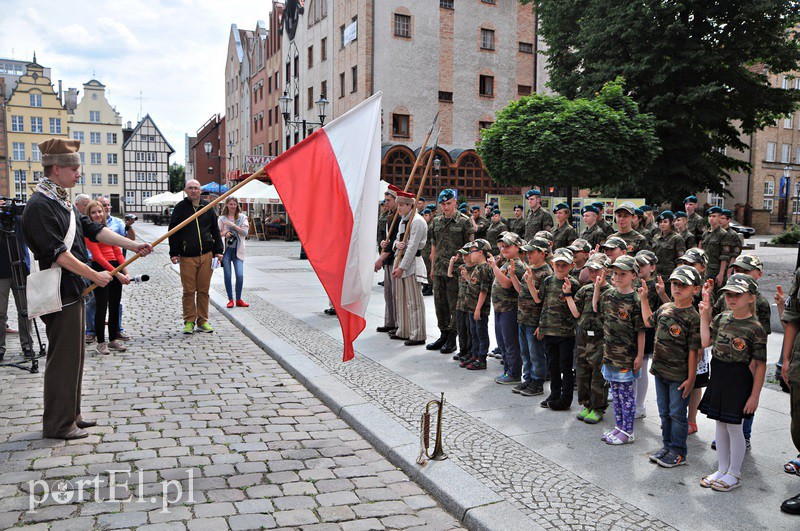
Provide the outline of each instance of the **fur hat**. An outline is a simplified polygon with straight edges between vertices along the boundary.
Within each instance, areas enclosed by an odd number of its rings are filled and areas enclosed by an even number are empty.
[[[80,140],[66,140],[53,138],[38,145],[42,155],[42,165],[45,167],[51,166],[70,167],[81,165],[80,157],[78,153],[80,146]]]

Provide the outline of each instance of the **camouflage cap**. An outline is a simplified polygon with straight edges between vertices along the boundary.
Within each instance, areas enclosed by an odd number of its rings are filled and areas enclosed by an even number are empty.
[[[475,246],[474,242],[471,241],[467,243],[460,249],[456,252],[464,255],[469,254],[470,250]]]
[[[491,249],[491,245],[487,240],[483,239],[476,239],[473,243],[475,248],[485,251],[490,251]]]
[[[498,242],[502,242],[508,245],[512,245],[520,247],[525,244],[524,240],[516,233],[510,231],[506,231],[501,233],[500,237]]]
[[[617,248],[623,249],[627,251],[628,246],[624,239],[614,236],[607,239],[601,246],[601,248],[606,248],[610,249]]]
[[[574,259],[572,251],[566,248],[560,248],[554,251],[552,260],[555,264],[555,262],[564,262],[568,264],[572,264]]]
[[[525,252],[530,252],[536,250],[546,253],[549,251],[550,244],[547,240],[539,238],[534,238],[521,247],[521,250]]]
[[[701,248],[696,247],[688,249],[681,257],[677,258],[678,263],[679,262],[691,264],[700,263],[705,267],[708,263],[708,258],[705,252]]]
[[[631,201],[626,201],[617,206],[614,210],[615,213],[619,211],[627,211],[631,216],[635,214],[636,207]]]
[[[655,265],[658,263],[658,259],[656,255],[651,251],[647,250],[643,250],[638,252],[635,257],[637,261],[640,265]]]
[[[763,269],[763,263],[757,256],[748,254],[739,255],[731,265],[731,267],[735,267],[734,266],[747,271],[757,270],[762,271]]]
[[[613,262],[612,267],[620,269],[626,271],[632,271],[638,274],[639,266],[635,257],[630,255],[622,255]]]
[[[723,291],[727,291],[733,293],[748,293],[756,294],[758,290],[757,282],[749,275],[739,273],[730,276],[725,285],[720,289]]]
[[[609,268],[611,266],[611,262],[607,255],[603,253],[596,253],[590,257],[586,264],[586,268],[597,270],[605,268]]]
[[[553,242],[553,235],[551,232],[547,231],[537,231],[539,232],[535,233],[534,238],[543,239],[547,240],[551,245]]]
[[[680,265],[671,274],[668,281],[676,281],[686,285],[699,286],[702,284],[702,278],[699,272],[693,267],[686,265]]]
[[[571,250],[574,253],[578,252],[582,252],[589,253],[591,250],[591,246],[588,241],[582,238],[578,238],[571,243],[567,248]]]

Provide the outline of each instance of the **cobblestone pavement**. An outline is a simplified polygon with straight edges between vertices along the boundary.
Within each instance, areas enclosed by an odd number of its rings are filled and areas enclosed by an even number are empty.
[[[102,356],[90,352],[86,361],[83,405],[85,416],[99,421],[87,439],[69,442],[41,439],[42,374],[30,374],[14,368],[0,368],[0,528],[53,529],[255,529],[280,527],[310,529],[455,528],[459,523],[403,473],[399,471],[212,307],[210,318],[216,334],[180,335],[180,286],[178,277],[167,268],[165,249],[131,267],[151,275],[150,283],[125,288],[125,327],[133,337],[128,352]],[[53,493],[30,512],[32,481],[35,501],[43,498],[43,489]],[[116,487],[109,485],[112,470],[129,472],[116,474]],[[10,335],[9,354],[16,351],[18,342]],[[101,483],[78,485],[99,476]]]

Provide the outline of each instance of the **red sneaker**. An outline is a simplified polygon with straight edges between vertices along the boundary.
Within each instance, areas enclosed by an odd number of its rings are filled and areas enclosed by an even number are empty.
[[[227,304],[227,308],[233,308],[235,306],[235,302],[233,300],[229,300],[229,302]]]
[[[240,299],[236,301],[236,306],[239,307],[249,307],[249,304]]]

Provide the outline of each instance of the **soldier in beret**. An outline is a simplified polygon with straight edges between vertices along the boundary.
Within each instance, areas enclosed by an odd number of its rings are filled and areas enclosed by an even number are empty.
[[[431,267],[430,254],[431,243],[430,234],[430,229],[433,216],[432,212],[427,206],[422,210],[421,214],[427,225],[427,236],[425,244],[422,249],[422,258],[428,273],[422,287],[422,292],[423,296],[431,296],[433,293],[430,275],[432,271]]]
[[[686,249],[685,240],[673,230],[674,216],[671,211],[665,209],[658,217],[658,231],[651,239],[652,249],[658,259],[657,270],[657,274],[665,278],[669,277],[674,269],[677,265],[677,259],[682,256]]]
[[[485,239],[487,236],[487,231],[491,222],[481,215],[480,208],[477,204],[471,207],[471,219],[475,233],[475,237]]]
[[[573,241],[578,237],[577,233],[571,223],[571,209],[568,204],[563,202],[556,205],[553,210],[556,216],[557,225],[552,229],[553,237],[553,246],[554,250],[568,246]]]
[[[508,230],[517,234],[521,236],[525,234],[525,220],[523,216],[524,212],[524,209],[522,205],[514,205],[514,217],[507,222]]]
[[[499,252],[497,244],[500,237],[501,233],[508,231],[508,227],[501,220],[501,211],[498,209],[494,209],[492,213],[491,223],[487,229],[485,239],[491,244],[491,252],[494,256],[498,256]]]
[[[790,430],[793,443],[800,453],[800,345],[798,340],[800,329],[800,267],[795,272],[790,289],[785,298],[781,320],[784,325],[785,331],[782,346],[782,379],[790,387],[790,413],[791,419]],[[800,514],[800,493],[782,502],[781,511],[796,515]],[[800,475],[800,454],[784,465],[784,470],[788,473]]]
[[[541,207],[541,193],[537,190],[529,190],[525,193],[525,197],[528,202],[530,208],[525,217],[525,233],[524,238],[527,240],[534,238],[536,233],[543,230],[550,230],[553,226],[553,220],[550,214]]]
[[[702,239],[703,233],[706,227],[706,223],[703,218],[695,211],[699,202],[697,196],[691,195],[684,199],[684,205],[687,216],[687,225],[688,231],[695,237],[695,242],[699,243]]]
[[[619,230],[611,236],[622,238],[628,246],[627,254],[634,255],[641,250],[648,249],[647,239],[633,228],[632,223],[636,208],[632,202],[624,202],[615,209],[615,214]]]
[[[675,218],[674,223],[674,229],[677,234],[683,238],[687,250],[697,245],[697,241],[693,233],[688,230],[688,216],[686,212],[682,211],[678,211],[674,213]]]
[[[605,216],[605,204],[602,202],[594,202],[591,206],[595,207],[598,212],[598,218],[597,223],[600,228],[607,237],[611,235],[614,231],[612,225],[606,221]]]
[[[603,244],[606,238],[606,234],[603,230],[599,223],[600,219],[600,211],[595,205],[587,205],[582,210],[583,220],[586,226],[580,237],[588,242],[592,250],[599,250],[599,246]]]
[[[741,253],[742,247],[744,243],[742,237],[728,225],[733,217],[732,211],[723,208],[720,213],[719,220],[721,228],[728,233],[729,237],[731,251],[730,254],[730,258],[731,264]]]
[[[719,217],[722,211],[720,207],[714,206],[708,209],[708,217],[710,228],[703,235],[701,247],[705,252],[708,258],[708,266],[705,273],[705,279],[714,279],[716,288],[719,289],[725,282],[727,267],[730,260],[731,247],[729,234],[720,227]]]

